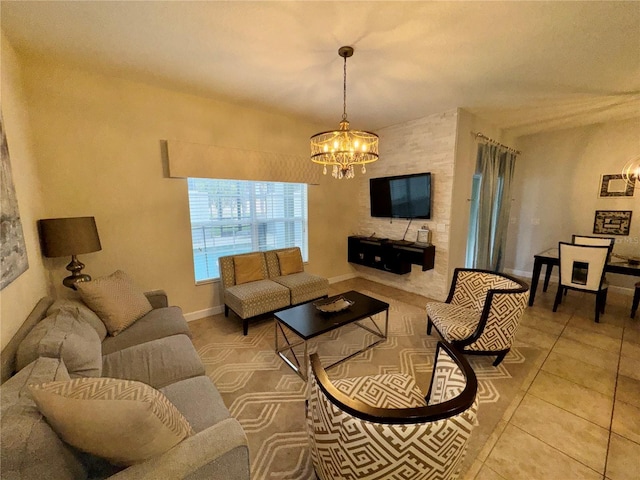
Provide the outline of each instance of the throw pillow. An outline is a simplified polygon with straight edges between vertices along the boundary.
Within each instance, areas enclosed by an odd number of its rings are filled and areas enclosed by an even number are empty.
[[[81,282],[76,285],[83,301],[98,315],[105,325],[110,335],[115,336],[131,325],[137,320],[152,310],[152,306],[142,291],[138,289],[129,276],[121,270],[117,270],[113,274],[86,282]]]
[[[47,311],[47,317],[60,311],[68,311],[78,319],[84,321],[93,327],[96,331],[101,341],[105,339],[107,335],[107,331],[105,326],[101,319],[97,316],[95,312],[88,308],[86,304],[79,300],[63,299],[58,299],[51,305]]]
[[[48,316],[36,325],[22,341],[18,347],[16,355],[16,368],[20,370],[39,357],[57,358],[62,360],[72,378],[79,377],[100,377],[102,373],[102,359],[101,340],[92,326],[76,317],[73,310],[65,309]]]
[[[279,261],[281,275],[287,275],[304,271],[302,259],[299,249],[294,249],[276,253]]]
[[[262,280],[265,278],[263,266],[264,260],[263,254],[259,253],[253,254],[234,256],[234,262],[235,284],[237,285],[255,281]]]
[[[171,402],[160,392],[140,382],[108,378],[84,378],[67,381],[58,381],[30,386],[30,391],[40,411],[59,436],[67,443],[81,450],[106,459],[115,464],[128,465],[142,462],[152,457],[163,453],[194,433],[189,423]]]

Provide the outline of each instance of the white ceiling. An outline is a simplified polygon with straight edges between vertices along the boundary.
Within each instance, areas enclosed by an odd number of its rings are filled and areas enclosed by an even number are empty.
[[[347,110],[353,128],[373,130],[458,107],[465,108],[515,135],[640,116],[640,2],[411,2],[201,1],[197,2],[77,1],[68,2],[2,1],[0,18],[2,29],[17,50],[122,77],[205,95],[229,98],[245,104],[271,108],[328,124],[331,129],[342,115],[342,60],[336,52],[341,45],[353,45],[356,54],[347,61]]]

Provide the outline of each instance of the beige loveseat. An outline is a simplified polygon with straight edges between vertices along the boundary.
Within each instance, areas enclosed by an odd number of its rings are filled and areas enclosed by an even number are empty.
[[[326,278],[310,274],[304,271],[300,249],[296,247],[220,257],[219,262],[222,292],[225,308],[225,316],[229,316],[229,309],[234,312],[243,320],[243,333],[247,336],[249,320],[264,314],[327,296],[329,284]]]
[[[179,307],[170,307],[163,291],[146,294],[151,310],[115,336],[109,335],[100,317],[80,301],[41,299],[16,335],[2,352],[1,421],[1,479],[8,479],[162,479],[193,479],[250,480],[249,455],[246,436],[238,421],[231,417],[218,391],[207,375],[190,338],[189,328]],[[75,402],[78,408],[62,408],[60,413],[78,422],[88,401],[101,401],[95,416],[100,423],[94,426],[89,419],[82,420],[80,435],[93,435],[99,445],[110,442],[104,430],[122,426],[111,437],[111,444],[125,443],[145,428],[144,423],[131,415],[132,403],[144,410],[144,416],[151,410],[137,392],[152,393],[164,403],[167,398],[174,413],[163,425],[167,430],[178,431],[170,421],[178,417],[185,424],[184,435],[167,450],[128,466],[120,466],[84,451],[54,426],[61,420],[41,413],[42,409],[32,385],[53,385],[54,380],[66,388],[75,382],[108,383],[108,396],[67,397],[63,400]],[[116,386],[124,385],[136,394],[114,399]],[[143,448],[157,441],[158,436],[153,430]],[[166,421],[165,411],[157,415]],[[124,455],[136,454],[125,450]]]

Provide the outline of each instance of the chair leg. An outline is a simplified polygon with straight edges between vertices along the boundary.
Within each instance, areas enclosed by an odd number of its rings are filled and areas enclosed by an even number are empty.
[[[636,312],[640,303],[640,285],[635,286],[635,291],[633,299],[631,312],[630,316],[631,318],[635,318]]]
[[[432,327],[433,325],[429,317],[427,317],[427,335],[431,335]]]
[[[243,330],[244,336],[248,335],[248,327],[249,323],[248,319],[243,319]]]
[[[508,350],[499,354],[496,359],[493,363],[493,366],[498,366],[503,360],[506,356],[508,354],[509,350]]]
[[[600,313],[603,314],[605,313],[605,309],[608,292],[608,289],[606,289],[602,291],[601,305],[600,306],[601,308]]]
[[[229,308],[225,303],[224,307],[224,311],[225,317],[228,317],[229,315]]]
[[[602,295],[599,291],[596,295],[595,314],[595,322],[599,324],[599,319],[602,308]]]
[[[553,308],[552,312],[556,312],[557,310],[558,305],[560,304],[562,299],[563,291],[563,290],[567,291],[560,285],[559,284],[555,299]]]

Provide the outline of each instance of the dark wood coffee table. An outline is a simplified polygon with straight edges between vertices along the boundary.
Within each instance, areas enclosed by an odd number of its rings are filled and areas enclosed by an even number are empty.
[[[349,291],[320,302],[324,303],[338,297],[342,297],[353,302],[352,306],[339,312],[331,313],[324,313],[316,308],[316,302],[311,302],[285,309],[274,314],[275,320],[275,351],[300,377],[306,380],[308,365],[308,341],[318,336],[349,324],[353,323],[377,337],[376,341],[328,366],[325,369],[335,366],[371,348],[387,338],[389,311],[389,304],[355,291]],[[372,316],[385,312],[384,330],[380,328]],[[301,345],[305,348],[301,362],[293,348]],[[363,324],[359,321],[370,318],[373,328]],[[292,342],[286,334],[292,332],[299,338]],[[284,342],[280,345],[279,340],[281,336]],[[287,357],[289,353],[292,358]]]

